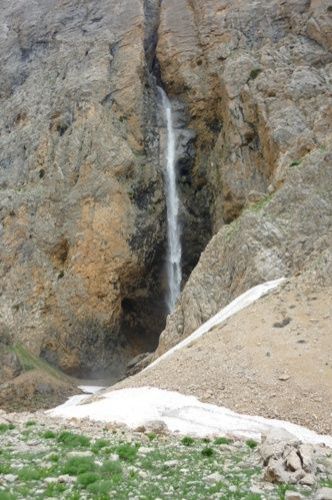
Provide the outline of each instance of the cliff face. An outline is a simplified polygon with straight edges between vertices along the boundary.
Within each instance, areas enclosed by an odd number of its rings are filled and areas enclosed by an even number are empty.
[[[121,0],[79,2],[75,0],[31,0],[3,6],[0,16],[1,103],[0,130],[0,331],[69,373],[84,374],[106,371],[120,374],[127,359],[138,352],[154,348],[165,321],[164,299],[165,207],[161,161],[160,122],[155,82],[162,83],[173,103],[179,125],[179,183],[182,199],[184,270],[187,278],[213,230],[215,235],[190,278],[178,306],[162,336],[158,352],[175,343],[240,292],[266,279],[302,271],[315,258],[327,263],[331,221],[331,29],[332,14],[328,2],[311,0],[269,1],[162,0]]]
[[[145,344],[153,344],[164,322],[163,290],[160,285],[165,234],[164,214],[165,208],[159,155],[154,96],[149,86],[144,43],[146,29],[143,1],[84,2],[40,0],[1,6],[1,138],[0,161],[1,175],[0,305],[2,328],[8,330],[31,350],[71,373],[111,367],[117,369],[124,363],[124,357],[143,349]],[[126,355],[122,346],[129,341],[133,325],[139,332]]]
[[[331,284],[332,164],[331,133],[331,66],[332,16],[330,3],[301,0],[263,2],[170,0],[162,3],[160,34],[158,53],[166,86],[186,100],[191,111],[191,124],[198,132],[195,172],[204,171],[212,193],[210,208],[215,235],[202,255],[184,290],[176,311],[169,318],[157,351],[159,355],[196,328],[237,295],[254,285],[269,279],[305,272],[314,283]]]

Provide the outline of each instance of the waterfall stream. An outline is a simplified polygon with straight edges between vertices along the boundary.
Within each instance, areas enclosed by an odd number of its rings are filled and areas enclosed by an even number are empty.
[[[162,106],[167,129],[167,146],[164,157],[165,192],[166,196],[167,218],[167,238],[168,242],[167,257],[167,268],[168,288],[167,303],[170,313],[174,308],[177,300],[180,293],[182,276],[181,263],[181,237],[179,219],[179,198],[177,188],[176,161],[176,138],[173,123],[172,108],[169,100],[163,89],[158,88],[162,99]]]

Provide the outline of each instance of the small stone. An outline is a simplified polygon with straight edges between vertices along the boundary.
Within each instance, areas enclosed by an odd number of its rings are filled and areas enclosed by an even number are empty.
[[[257,486],[254,485],[250,487],[250,492],[255,495],[263,495],[264,491]]]
[[[303,467],[303,468],[306,472],[310,473],[314,472],[316,468],[315,465],[313,458],[313,449],[311,445],[309,444],[301,444],[299,447],[299,453],[302,461]]]
[[[76,482],[76,477],[67,475],[60,475],[59,477],[58,475],[57,481],[60,483],[71,484]]]
[[[211,474],[205,478],[205,481],[210,484],[214,484],[222,481],[223,477],[222,475],[217,472]]]
[[[286,374],[283,374],[281,375],[277,378],[281,381],[286,381],[290,379],[290,376]]]
[[[93,452],[88,450],[84,451],[72,451],[67,453],[67,457],[71,458],[78,457],[89,457],[93,456]]]
[[[332,500],[332,488],[325,487],[318,490],[316,496],[315,495],[315,500]]]
[[[316,483],[315,476],[312,474],[307,474],[301,479],[300,480],[300,484],[306,485],[308,486],[312,486]]]
[[[148,474],[146,471],[141,470],[138,472],[138,476],[143,479],[147,479],[149,475]]]
[[[289,490],[285,492],[285,500],[302,500],[304,497],[299,493],[295,491],[289,491]]]
[[[44,479],[44,481],[46,484],[50,484],[58,482],[58,478],[52,477],[48,477]]]
[[[294,472],[295,471],[299,470],[302,466],[300,458],[296,452],[295,450],[291,450],[291,451],[287,457],[286,462],[287,468]]]
[[[290,479],[290,474],[286,471],[284,469],[283,464],[281,460],[270,459],[269,463],[266,469],[264,479],[267,481],[274,483],[288,483]]]
[[[175,467],[177,466],[179,462],[176,460],[169,460],[164,462],[164,466],[169,467]]]
[[[168,430],[167,426],[163,421],[155,420],[156,421],[151,421],[146,424],[146,432],[153,432],[156,434],[163,434],[167,432]]]
[[[15,482],[18,476],[13,474],[7,474],[2,477],[6,480],[5,481],[12,483]]]
[[[138,451],[138,454],[141,455],[145,455],[151,452],[151,449],[150,448],[141,446]]]

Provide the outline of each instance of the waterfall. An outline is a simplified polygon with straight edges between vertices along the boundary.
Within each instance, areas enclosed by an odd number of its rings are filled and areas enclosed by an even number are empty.
[[[167,128],[167,144],[166,153],[164,156],[164,165],[165,187],[167,214],[167,238],[168,242],[167,257],[167,267],[168,289],[167,304],[170,312],[174,309],[177,300],[180,293],[182,276],[181,265],[181,245],[179,215],[179,198],[177,188],[176,163],[176,143],[171,104],[163,89],[159,88],[158,89],[162,98],[162,106]]]

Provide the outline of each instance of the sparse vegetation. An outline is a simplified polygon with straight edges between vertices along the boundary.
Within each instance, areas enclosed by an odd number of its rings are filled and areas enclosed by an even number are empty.
[[[219,437],[214,440],[214,444],[219,445],[226,445],[232,443],[232,440],[229,438],[223,437]]]
[[[302,160],[298,159],[300,160],[295,160],[291,162],[290,167],[299,166],[302,162]]]
[[[181,443],[186,446],[190,446],[194,444],[195,440],[191,437],[190,436],[186,436],[182,438]]]
[[[169,436],[156,436],[151,433],[135,436],[135,443],[124,431],[114,431],[100,428],[98,436],[87,435],[67,429],[42,428],[36,420],[33,426],[28,421],[17,427],[6,425],[5,432],[13,432],[10,443],[5,433],[0,435],[0,500],[7,499],[22,500],[28,498],[90,499],[123,498],[137,497],[142,499],[171,498],[193,499],[218,498],[254,500],[264,498],[275,500],[284,498],[288,485],[270,485],[263,496],[250,489],[254,486],[264,490],[263,474],[259,456],[255,449],[257,442],[249,439],[244,443],[234,443],[230,438],[201,439],[188,436],[181,438]],[[34,441],[34,446],[28,452],[19,445],[13,449],[13,438],[19,443],[24,443],[28,432],[28,439]],[[292,485],[292,489],[304,493],[303,487]],[[325,479],[321,484],[329,486]]]
[[[252,449],[256,448],[258,444],[255,440],[251,439],[247,439],[249,440],[246,440],[246,445],[251,449]]]
[[[252,69],[249,76],[249,80],[255,80],[262,71],[262,69],[260,68],[256,68]]]

